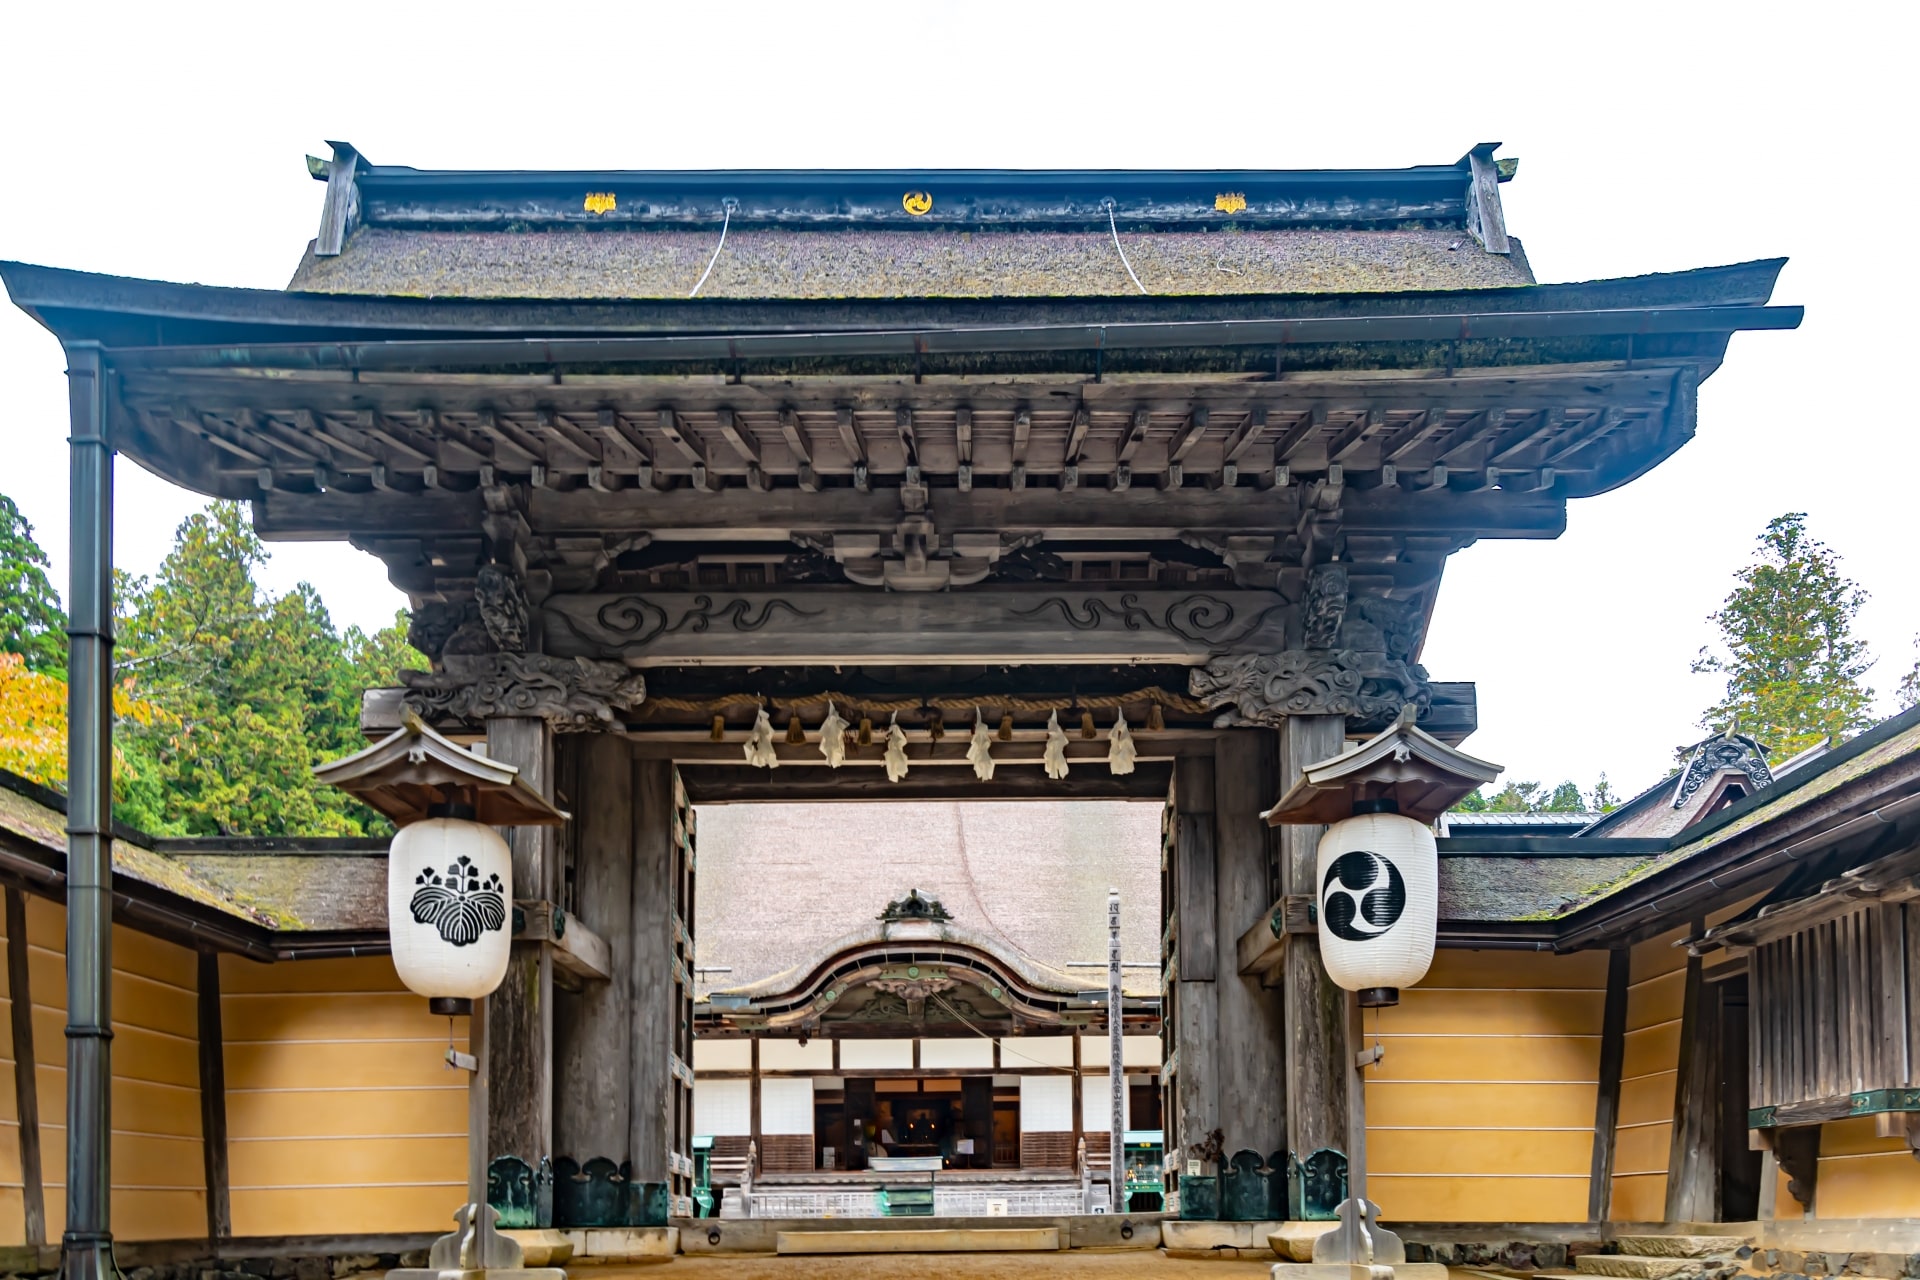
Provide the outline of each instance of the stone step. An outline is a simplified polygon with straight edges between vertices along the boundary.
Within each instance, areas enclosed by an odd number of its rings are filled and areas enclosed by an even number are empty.
[[[1701,1270],[1698,1260],[1688,1257],[1611,1254],[1581,1255],[1575,1260],[1576,1272],[1581,1275],[1607,1277],[1613,1280],[1662,1280],[1681,1273]]]
[[[777,1254],[866,1254],[1057,1251],[1061,1248],[1059,1229],[1055,1226],[994,1228],[935,1228],[892,1230],[815,1230],[779,1231],[776,1236]]]
[[[1729,1255],[1752,1242],[1745,1237],[1722,1235],[1648,1235],[1619,1237],[1617,1244],[1623,1254],[1646,1257],[1701,1258],[1719,1255]]]

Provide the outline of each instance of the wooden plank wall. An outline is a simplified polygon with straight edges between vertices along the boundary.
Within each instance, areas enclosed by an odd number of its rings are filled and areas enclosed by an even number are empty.
[[[235,956],[221,956],[232,1222],[236,1237],[445,1231],[466,1193],[467,1085],[465,1074],[445,1066],[449,1021],[429,1015],[426,1000],[405,990],[386,956],[261,965]],[[455,1019],[455,1043],[465,1049],[466,1019]],[[198,1152],[186,1164],[199,1169]]]
[[[1612,1221],[1655,1222],[1663,1220],[1681,1038],[1681,1023],[1685,990],[1686,953],[1673,945],[1686,931],[1677,930],[1637,944],[1631,949],[1627,1015],[1613,1177]]]
[[[0,1245],[18,1245],[26,1243],[25,1186],[22,1172],[13,1040],[10,1034],[0,1040]],[[10,1026],[13,1009],[13,994],[6,970],[0,968],[0,990],[4,990],[3,1006]],[[0,917],[0,934],[4,933],[4,917]]]
[[[199,1086],[196,952],[115,925],[113,932],[112,1165],[112,1219],[116,1237],[128,1241],[204,1237],[207,1218]],[[66,985],[64,904],[33,896],[26,905],[37,1090],[49,1239],[57,1239],[64,1228],[66,1149],[65,1049]]]
[[[1380,1205],[1383,1219],[1421,1221],[1574,1222],[1586,1220],[1607,967],[1605,951],[1557,955],[1493,951],[1441,950],[1424,982],[1403,992],[1401,1004],[1363,1017],[1364,1044],[1382,1043],[1386,1057],[1367,1074],[1369,1197]]]

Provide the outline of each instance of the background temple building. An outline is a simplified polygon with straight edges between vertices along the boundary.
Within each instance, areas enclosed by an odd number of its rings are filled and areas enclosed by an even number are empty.
[[[1576,1255],[1757,1244],[1756,1262],[1791,1274],[1804,1250],[1920,1256],[1920,712],[1773,769],[1762,743],[1720,734],[1620,811],[1567,827],[1448,816],[1438,844],[1438,952],[1426,979],[1364,1018],[1321,963],[1315,825],[1265,816],[1313,768],[1384,731],[1457,746],[1478,727],[1474,672],[1428,673],[1419,658],[1448,557],[1484,538],[1555,538],[1572,502],[1634,481],[1702,430],[1698,393],[1743,330],[1794,328],[1800,309],[1770,305],[1779,260],[1576,284],[1537,284],[1500,206],[1515,167],[1486,143],[1450,164],[1358,171],[440,172],[374,164],[344,143],[309,168],[326,185],[319,231],[285,291],[206,288],[0,263],[10,297],[64,344],[73,401],[72,795],[0,787],[13,1109],[0,1115],[0,1232],[17,1272],[47,1272],[63,1226],[71,1280],[107,1280],[114,1232],[126,1258],[376,1256],[421,1248],[469,1197],[530,1232],[625,1230],[665,1251],[756,1250],[860,1214],[1020,1216],[1054,1246],[1264,1242],[1267,1222],[1324,1223],[1357,1179],[1417,1257],[1556,1267]],[[508,977],[467,1019],[430,1016],[388,958],[386,841],[151,837],[110,823],[111,466],[115,453],[199,494],[247,501],[262,538],[348,540],[407,593],[425,669],[365,695],[365,733],[503,767],[565,823],[513,827]],[[1108,1197],[1106,892],[1121,894],[1121,1105],[1165,1146],[1158,1184],[1179,1217]]]

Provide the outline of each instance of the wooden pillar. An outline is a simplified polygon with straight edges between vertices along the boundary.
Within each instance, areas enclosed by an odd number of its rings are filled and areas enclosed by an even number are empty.
[[[966,1163],[968,1168],[993,1168],[993,1089],[991,1076],[969,1076],[963,1079],[963,1114],[966,1133],[976,1143],[974,1154]]]
[[[1285,1028],[1287,1149],[1301,1161],[1322,1147],[1347,1153],[1350,1085],[1355,1073],[1348,1037],[1347,993],[1332,983],[1321,960],[1315,934],[1294,935],[1286,948],[1280,983]],[[1344,747],[1344,718],[1336,716],[1288,717],[1279,732],[1279,779],[1275,795],[1284,794],[1308,766],[1337,754]],[[1317,844],[1325,827],[1289,825],[1275,828],[1282,891],[1317,898],[1316,868]]]
[[[1181,1143],[1188,1148],[1204,1143],[1212,1130],[1223,1127],[1218,1086],[1219,1014],[1218,984],[1219,942],[1214,834],[1215,777],[1212,757],[1192,756],[1176,761],[1174,788],[1174,878],[1177,950],[1176,1041],[1178,1057],[1173,1103],[1177,1111],[1176,1129]]]
[[[1274,734],[1264,729],[1228,730],[1216,740],[1214,833],[1216,850],[1218,1034],[1214,1056],[1221,1119],[1228,1151],[1251,1148],[1266,1156],[1284,1148],[1287,1140],[1284,1026],[1280,992],[1262,986],[1259,977],[1238,975],[1237,940],[1262,917],[1272,899],[1268,827],[1259,815],[1275,800]]]
[[[670,1113],[676,1096],[671,1068],[681,1005],[674,967],[675,869],[673,842],[674,784],[671,761],[635,759],[632,763],[633,862],[630,898],[630,952],[625,979],[629,986],[631,1009],[629,1147],[635,1180],[660,1183],[668,1181],[668,1151],[673,1135]]]
[[[555,1048],[554,1151],[582,1163],[598,1155],[620,1163],[630,1159],[630,1110],[632,1103],[632,954],[631,911],[635,833],[632,755],[625,738],[610,734],[570,735],[565,743],[574,831],[572,914],[608,942],[610,981],[584,983],[580,991],[555,993]]]
[[[488,999],[486,1018],[489,1081],[488,1158],[515,1155],[535,1169],[553,1153],[553,988],[550,950],[540,943],[514,943],[504,982]],[[492,718],[487,721],[487,755],[519,769],[521,779],[550,800],[553,795],[552,731],[543,719]],[[513,898],[555,901],[558,876],[556,830],[551,827],[503,827],[512,854]]]
[[[1686,966],[1680,1045],[1668,1166],[1665,1218],[1668,1222],[1713,1222],[1718,1216],[1718,1099],[1716,1095],[1719,1049],[1718,990],[1703,981],[1702,958],[1690,955]],[[1692,931],[1701,932],[1705,922],[1696,920]]]
[[[1612,1177],[1624,1059],[1624,1045],[1631,953],[1626,946],[1610,950],[1598,1069],[1598,1083],[1590,1176],[1588,1215],[1591,1222],[1604,1222],[1610,1214]]]
[[[33,1031],[25,895],[20,889],[5,889],[5,921],[7,937],[7,973],[14,1066],[17,1127],[24,1210],[24,1242],[33,1247],[47,1243],[41,1148],[41,1133],[37,1097],[37,1065]]]
[[[197,993],[199,1074],[201,1100],[203,1161],[207,1190],[207,1227],[209,1239],[217,1245],[232,1236],[231,1224],[224,1050],[219,959],[217,952],[199,952]]]

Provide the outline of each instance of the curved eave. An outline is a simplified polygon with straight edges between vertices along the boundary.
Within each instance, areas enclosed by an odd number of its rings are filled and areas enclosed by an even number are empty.
[[[12,301],[65,342],[95,341],[117,349],[244,344],[380,343],[438,338],[675,336],[732,337],[771,335],[790,337],[927,329],[1067,328],[1200,322],[1228,323],[1445,317],[1454,322],[1446,337],[1458,338],[1462,317],[1540,317],[1553,313],[1619,313],[1676,309],[1765,309],[1785,258],[1688,271],[1572,284],[1416,293],[955,299],[939,298],[696,300],[630,300],[474,299],[313,294],[153,281],[2,261],[0,271]],[[1303,330],[1301,336],[1244,331],[1233,341],[1324,340]],[[1771,308],[1767,328],[1797,325],[1799,308]],[[1731,311],[1693,319],[1723,332]],[[1102,341],[1095,331],[1070,336],[1076,345]]]

